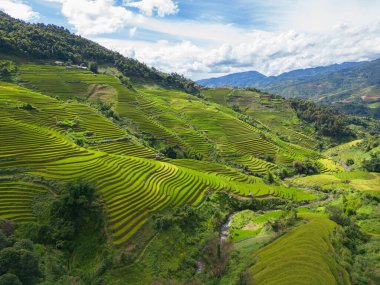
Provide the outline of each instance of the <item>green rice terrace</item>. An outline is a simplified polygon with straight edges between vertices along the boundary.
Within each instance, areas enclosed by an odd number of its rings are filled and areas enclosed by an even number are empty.
[[[318,139],[312,135],[312,126],[303,128],[304,123],[280,99],[264,100],[258,91],[220,90],[205,90],[200,98],[177,90],[153,87],[148,84],[138,84],[136,90],[126,86],[105,67],[105,74],[95,74],[86,70],[69,69],[49,63],[39,64],[20,63],[17,67],[13,82],[1,82],[0,87],[1,129],[0,148],[0,190],[1,202],[0,219],[14,221],[19,226],[42,222],[45,214],[38,207],[48,196],[57,195],[56,184],[85,180],[94,186],[105,208],[106,232],[111,248],[119,254],[131,256],[132,264],[110,270],[103,278],[112,284],[123,284],[121,273],[136,276],[148,283],[157,277],[154,272],[146,272],[138,263],[151,265],[147,259],[153,242],[163,242],[151,227],[156,215],[187,206],[204,208],[210,193],[228,193],[230,198],[248,204],[253,199],[276,208],[284,203],[292,203],[293,207],[310,204],[328,203],[328,191],[360,191],[378,196],[380,181],[377,173],[359,172],[345,172],[341,162],[345,151],[361,142],[352,142],[321,153],[318,149]],[[326,217],[298,215],[306,222],[297,222],[288,233],[266,246],[270,240],[276,239],[277,231],[267,229],[269,221],[280,220],[287,210],[274,210],[277,214],[254,219],[245,229],[231,229],[231,240],[251,261],[237,268],[247,269],[246,280],[247,284],[291,284],[308,276],[316,284],[349,284],[349,276],[342,265],[327,253],[332,250],[331,238],[337,225]],[[283,179],[282,175],[293,175],[289,169],[306,160],[315,175]],[[276,247],[282,248],[281,243],[299,245],[301,236],[305,240],[301,250],[299,246],[277,253]],[[248,106],[245,111],[228,105],[230,101]],[[298,253],[314,256],[315,260],[303,262]],[[288,272],[288,256],[297,261]],[[207,283],[204,273],[193,277]],[[231,278],[230,268],[221,280]],[[343,153],[337,158],[332,152]],[[272,105],[270,113],[264,110]],[[275,267],[270,258],[277,260]]]
[[[144,284],[204,284],[208,285],[273,284],[335,284],[380,284],[380,169],[379,120],[345,115],[333,109],[297,99],[287,99],[251,88],[205,88],[180,75],[163,73],[53,25],[35,25],[16,20],[0,12],[0,285],[100,284],[105,285]]]
[[[271,141],[261,138],[259,131],[235,117],[232,111],[225,113],[218,110],[218,106],[209,104],[195,98],[189,105],[189,95],[175,91],[168,91],[170,99],[164,98],[165,90],[132,92],[118,83],[114,77],[103,75],[94,76],[91,72],[80,71],[83,82],[72,84],[73,71],[51,66],[29,65],[20,69],[20,78],[23,86],[32,86],[37,92],[13,84],[3,83],[0,88],[2,112],[1,125],[2,137],[1,168],[52,179],[69,180],[83,178],[96,184],[107,206],[109,225],[115,244],[126,242],[147,220],[149,213],[162,209],[169,205],[178,206],[187,203],[197,205],[207,190],[227,190],[242,196],[252,195],[257,197],[270,195],[298,200],[315,200],[317,195],[292,187],[269,185],[263,182],[262,178],[252,176],[222,164],[204,162],[192,159],[181,159],[170,161],[151,159],[160,152],[146,145],[140,132],[153,133],[167,144],[178,142],[183,149],[191,154],[200,149],[206,160],[212,160],[211,149],[221,149],[214,154],[227,159],[226,151],[230,155],[240,150],[243,156],[232,157],[234,164],[243,166],[256,173],[265,173],[275,169],[276,165],[248,155],[250,150],[254,153],[275,155],[284,151],[289,157],[307,156],[319,156],[310,150],[300,148],[300,152],[288,152],[289,146],[275,145],[275,140]],[[119,116],[131,120],[126,124],[137,125],[140,133],[114,123],[89,105],[72,100],[79,89],[70,85],[80,84],[84,90],[94,82],[108,84],[121,92],[117,94],[118,100],[131,99],[116,103]],[[62,99],[57,91],[66,79],[70,96],[66,92]],[[222,128],[216,123],[215,118],[225,119],[225,132],[231,129],[228,136],[222,133]],[[44,81],[34,81],[30,74],[32,68],[36,74],[43,74]],[[129,115],[133,105],[136,113],[146,112],[142,119]],[[256,139],[240,142],[239,139],[244,132]],[[203,120],[198,122],[195,113],[203,111]],[[179,108],[178,112],[168,108],[173,105]],[[198,128],[207,128],[206,136]],[[154,98],[146,94],[157,94]],[[59,101],[71,97],[69,101]],[[210,120],[205,120],[205,116],[210,116]],[[51,96],[39,93],[44,91]],[[123,108],[129,112],[124,115]]]

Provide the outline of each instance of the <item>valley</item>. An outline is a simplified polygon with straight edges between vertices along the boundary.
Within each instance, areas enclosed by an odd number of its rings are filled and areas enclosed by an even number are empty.
[[[291,99],[252,88],[207,88],[177,74],[167,74],[111,51],[57,26],[25,23],[0,12],[0,32],[0,37],[0,284],[268,284],[377,284],[380,279],[379,251],[380,219],[379,215],[380,171],[379,121],[375,118],[344,114],[335,109],[298,99]],[[362,63],[350,66],[359,69]],[[335,66],[333,72],[342,70]]]

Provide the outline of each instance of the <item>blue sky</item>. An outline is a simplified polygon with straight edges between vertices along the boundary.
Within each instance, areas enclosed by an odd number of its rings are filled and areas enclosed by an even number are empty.
[[[78,0],[0,0],[0,9],[17,18],[32,22],[52,23],[67,28],[71,31],[96,41],[105,46],[168,72],[175,71],[196,79],[222,75],[238,71],[256,70],[267,75],[272,75],[298,68],[304,68],[348,61],[370,60],[380,57],[380,0],[239,0],[235,1],[217,0]]]

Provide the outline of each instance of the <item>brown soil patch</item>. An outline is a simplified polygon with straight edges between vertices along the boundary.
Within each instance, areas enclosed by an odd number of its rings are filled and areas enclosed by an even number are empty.
[[[114,102],[116,101],[117,91],[111,86],[103,84],[91,84],[88,88],[88,93],[87,98],[92,101],[110,102]]]
[[[257,224],[251,223],[252,222],[248,223],[245,227],[241,228],[244,230],[252,230],[250,231],[256,230],[261,228],[261,226]]]

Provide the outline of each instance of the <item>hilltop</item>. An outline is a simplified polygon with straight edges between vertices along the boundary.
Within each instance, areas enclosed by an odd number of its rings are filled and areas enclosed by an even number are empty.
[[[380,78],[380,59],[368,62],[349,62],[327,66],[304,69],[300,69],[284,73],[277,76],[265,76],[257,72],[248,72],[232,74],[217,78],[206,79],[197,81],[199,84],[210,87],[215,87],[227,85],[238,87],[254,87],[271,93],[280,95],[286,98],[295,97],[326,103],[342,102],[347,103],[359,102],[372,103],[379,100],[380,88],[379,82]]]
[[[95,62],[99,65],[113,66],[117,68],[121,75],[126,77],[126,80],[136,81],[153,82],[162,86],[176,88],[190,93],[199,94],[195,83],[175,73],[170,74],[166,74],[148,66],[134,59],[124,57],[119,53],[109,50],[92,41],[71,33],[65,28],[54,25],[36,24],[32,24],[17,20],[0,11],[0,54],[16,56],[30,60],[42,60],[49,59],[63,62],[69,64],[85,64],[90,65],[91,62]]]
[[[201,85],[209,87],[219,87],[224,85],[228,85],[234,87],[242,88],[249,87],[257,87],[264,86],[273,82],[280,82],[288,80],[304,79],[318,75],[326,73],[333,72],[352,67],[360,64],[364,62],[346,62],[346,63],[310,68],[302,69],[298,69],[280,74],[276,76],[267,76],[256,71],[251,71],[235,73],[223,76],[206,79],[202,79],[197,81]]]

